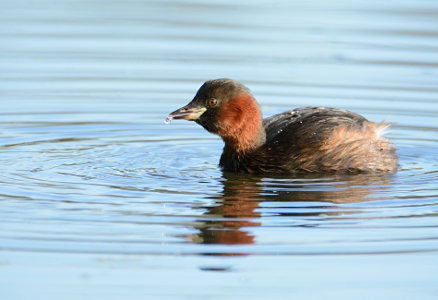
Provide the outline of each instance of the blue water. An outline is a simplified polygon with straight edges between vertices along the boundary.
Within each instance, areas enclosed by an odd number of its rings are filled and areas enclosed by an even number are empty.
[[[0,279],[0,299],[411,299],[436,299],[438,292],[438,4],[433,1],[292,1],[101,1],[0,1]],[[223,145],[221,140],[191,122],[174,120],[170,125],[163,124],[168,113],[187,103],[205,80],[228,76],[246,84],[260,103],[264,117],[300,106],[329,106],[352,110],[376,122],[385,120],[394,123],[387,135],[399,150],[400,170],[394,175],[272,177],[224,174],[217,166]]]

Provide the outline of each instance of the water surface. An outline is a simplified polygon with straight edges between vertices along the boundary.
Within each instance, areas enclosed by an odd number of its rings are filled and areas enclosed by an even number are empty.
[[[263,2],[259,1],[54,1],[4,1],[0,3],[0,166],[0,298],[5,299],[144,299],[242,299],[336,298],[433,299],[437,296],[438,228],[438,3],[431,1],[314,1],[310,4],[292,1]],[[374,121],[393,122],[389,136],[398,149],[400,168],[396,175],[265,177],[223,173],[217,166],[223,142],[194,123],[174,120],[170,126],[163,123],[168,113],[187,103],[204,80],[228,76],[246,83],[257,98],[265,116],[306,105],[338,107],[355,111]]]

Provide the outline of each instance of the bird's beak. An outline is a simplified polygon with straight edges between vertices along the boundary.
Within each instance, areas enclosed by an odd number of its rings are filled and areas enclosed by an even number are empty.
[[[168,115],[167,120],[176,119],[182,119],[189,120],[193,121],[198,119],[207,109],[204,107],[187,107],[190,105],[187,105],[175,111]]]

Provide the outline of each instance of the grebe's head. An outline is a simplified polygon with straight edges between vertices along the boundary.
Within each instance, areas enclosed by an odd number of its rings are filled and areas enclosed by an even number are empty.
[[[231,79],[217,79],[207,81],[200,87],[192,101],[185,106],[169,114],[168,119],[182,119],[194,121],[202,126],[211,133],[217,134],[222,137],[226,144],[236,150],[246,150],[254,147],[260,144],[260,140],[264,138],[264,131],[262,131],[262,116],[258,105],[248,88],[242,84]]]

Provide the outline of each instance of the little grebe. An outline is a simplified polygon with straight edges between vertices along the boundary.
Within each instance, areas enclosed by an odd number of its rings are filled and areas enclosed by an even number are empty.
[[[321,173],[335,172],[340,173],[375,172],[394,173],[398,167],[395,149],[382,135],[389,124],[371,122],[359,115],[348,111],[323,107],[305,107],[288,111],[263,119],[258,105],[248,88],[242,84],[230,79],[218,79],[205,82],[197,92],[193,100],[185,106],[171,113],[167,119],[182,119],[194,121],[204,127],[207,131],[219,135],[225,143],[219,165],[226,171],[239,172],[289,174],[306,172]]]

